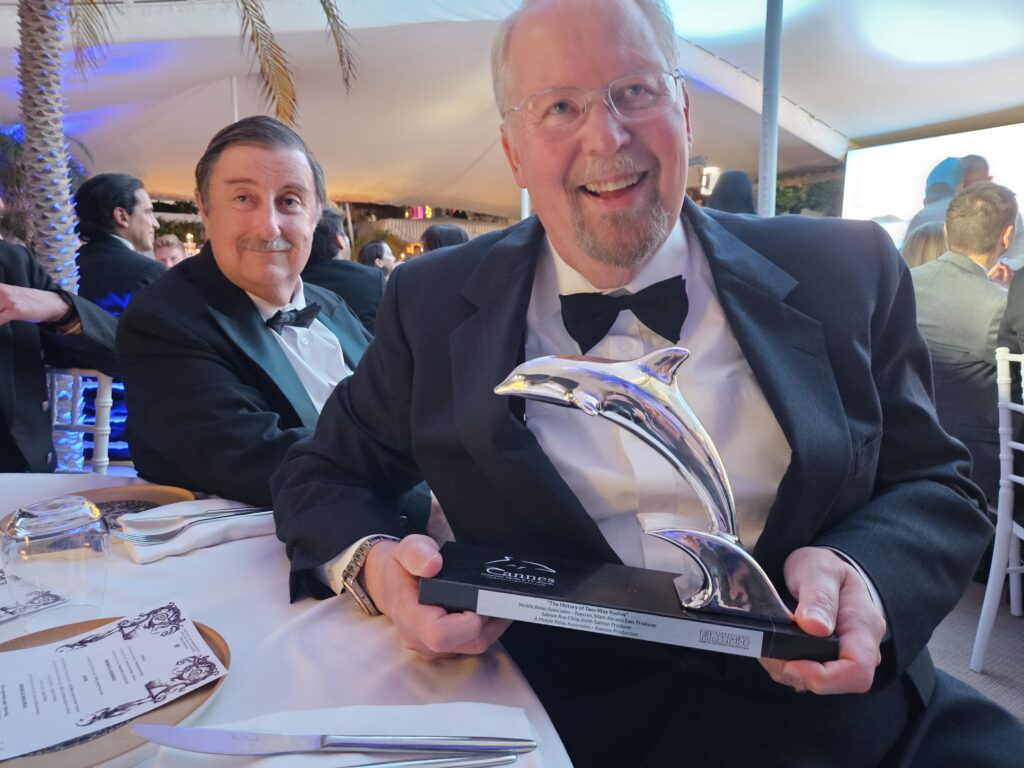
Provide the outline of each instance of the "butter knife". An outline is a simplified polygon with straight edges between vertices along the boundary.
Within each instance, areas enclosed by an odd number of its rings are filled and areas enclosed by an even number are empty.
[[[493,737],[460,737],[405,735],[389,736],[367,735],[330,735],[326,734],[298,735],[229,729],[143,724],[133,724],[132,728],[136,733],[153,742],[188,751],[219,754],[262,755],[302,752],[342,752],[375,753],[386,752],[452,754],[521,754],[534,750],[537,746],[534,740]]]

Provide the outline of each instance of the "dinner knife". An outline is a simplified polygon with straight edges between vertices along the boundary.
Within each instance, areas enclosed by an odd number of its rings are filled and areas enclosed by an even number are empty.
[[[220,754],[259,755],[317,751],[375,753],[385,752],[458,754],[471,753],[523,754],[537,748],[534,740],[493,737],[464,737],[401,735],[395,736],[373,735],[296,735],[229,729],[146,724],[132,724],[134,732],[153,742],[189,751]]]

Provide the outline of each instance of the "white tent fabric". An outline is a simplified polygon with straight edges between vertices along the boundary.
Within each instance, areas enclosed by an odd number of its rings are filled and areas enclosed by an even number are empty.
[[[498,119],[490,91],[489,48],[498,20],[518,5],[514,0],[338,0],[352,33],[359,71],[350,95],[345,94],[317,0],[266,0],[270,21],[295,68],[300,112],[299,128],[326,168],[331,199],[453,207],[516,217],[520,199],[498,142]],[[932,0],[786,0],[783,34],[779,172],[828,166],[841,159],[850,142],[880,134],[927,135],[929,126],[950,121],[970,121],[969,128],[1024,119],[1024,47],[1024,7],[1019,0],[977,0],[970,4]],[[210,137],[233,118],[231,78],[237,78],[239,115],[263,113],[248,56],[240,43],[238,12],[233,0],[137,1],[111,5],[109,17],[114,40],[98,72],[82,77],[67,66],[68,132],[89,148],[91,171],[124,171],[140,177],[155,196],[190,197],[194,165]],[[695,154],[711,165],[757,173],[764,0],[675,0],[672,4],[681,38],[680,67],[689,74]],[[18,44],[16,1],[0,0],[0,123],[18,122],[15,50]]]

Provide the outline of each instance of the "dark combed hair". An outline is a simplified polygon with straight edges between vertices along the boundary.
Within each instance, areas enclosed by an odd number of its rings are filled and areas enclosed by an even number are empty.
[[[1000,238],[1008,227],[1016,222],[1018,206],[1014,193],[1005,187],[991,182],[983,182],[964,189],[951,200],[946,212],[946,233],[947,245],[950,250],[966,255],[977,255],[990,254],[998,247]]]
[[[344,229],[342,216],[338,210],[329,207],[323,209],[320,219],[315,228],[312,240],[310,261],[330,261],[336,258],[339,251],[337,236],[347,237]]]
[[[468,242],[470,238],[466,230],[456,224],[432,224],[424,232],[421,239],[425,252],[448,246],[457,245]]]
[[[375,260],[383,257],[387,243],[383,240],[371,240],[361,247],[358,253],[357,259],[359,263],[369,266],[375,266]]]
[[[115,208],[123,208],[131,215],[137,202],[135,196],[136,191],[143,188],[143,183],[138,179],[127,174],[115,173],[97,174],[83,183],[75,195],[75,210],[78,220],[76,231],[83,240],[87,241],[97,236],[114,233],[117,229],[112,215]]]
[[[250,116],[242,119],[220,130],[210,142],[195,168],[196,187],[204,200],[207,198],[209,179],[217,159],[231,145],[247,145],[270,149],[293,149],[301,151],[305,156],[313,174],[317,202],[322,206],[327,200],[324,171],[304,141],[296,132],[276,119],[265,116]]]
[[[756,213],[753,191],[753,185],[750,178],[745,172],[738,170],[727,170],[720,175],[710,195],[704,202],[705,207],[732,213]]]

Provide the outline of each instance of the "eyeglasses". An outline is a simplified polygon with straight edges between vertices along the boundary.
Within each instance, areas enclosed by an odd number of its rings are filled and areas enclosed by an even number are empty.
[[[678,103],[681,89],[676,86],[685,78],[680,70],[671,72],[657,71],[642,72],[615,79],[606,86],[588,92],[574,87],[554,88],[530,95],[518,104],[505,110],[503,117],[513,112],[521,113],[526,127],[530,132],[543,136],[558,136],[570,133],[583,124],[590,109],[592,97],[599,94],[612,112],[624,121],[642,121],[661,115]]]

